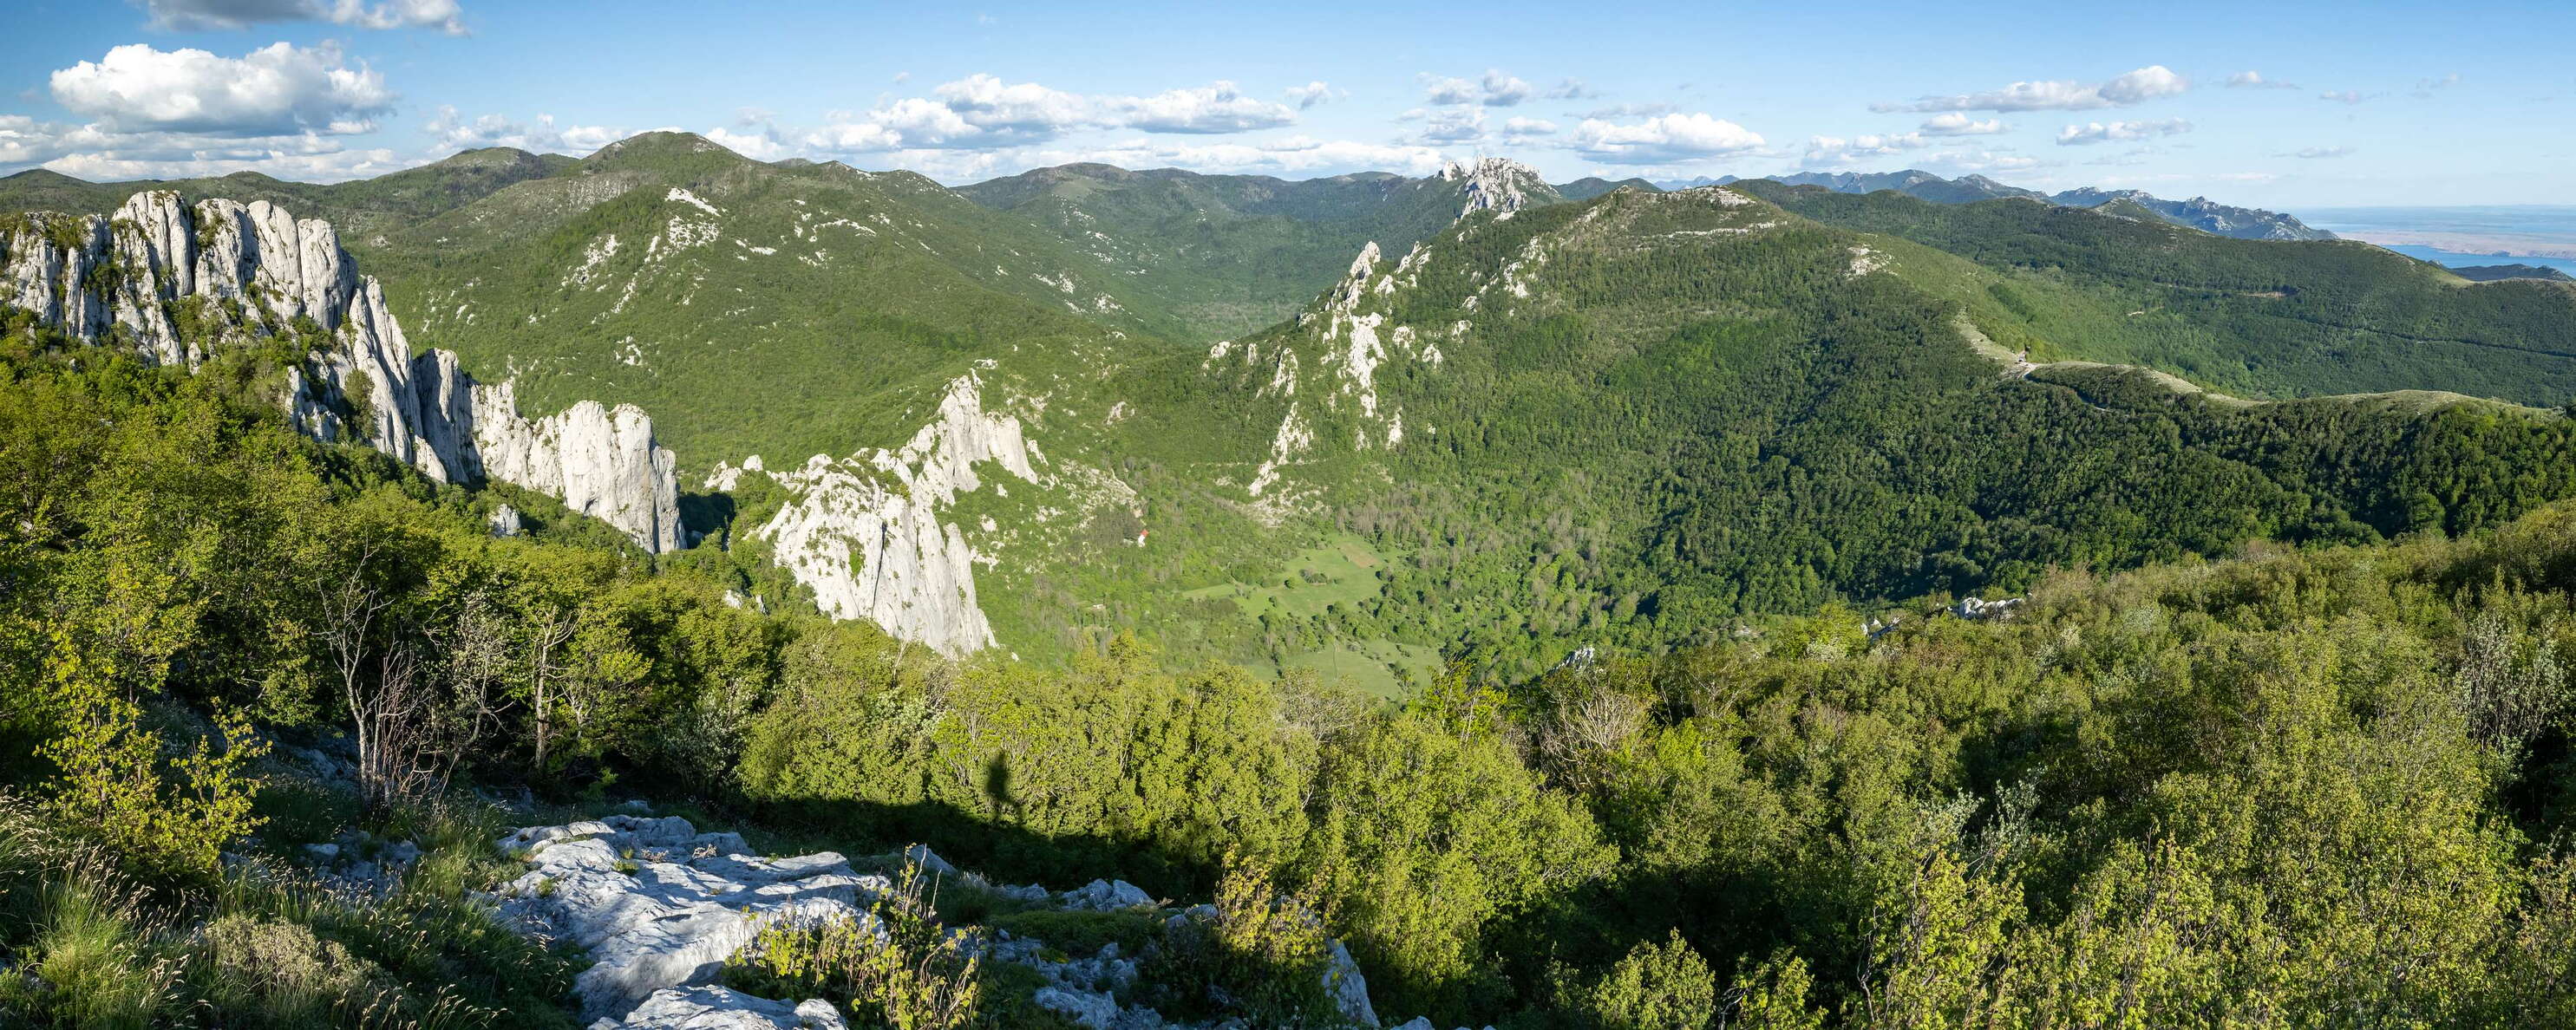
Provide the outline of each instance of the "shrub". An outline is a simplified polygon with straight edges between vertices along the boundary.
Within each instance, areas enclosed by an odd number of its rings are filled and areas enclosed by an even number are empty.
[[[261,825],[252,808],[258,785],[244,768],[267,748],[238,714],[219,714],[218,725],[225,746],[213,749],[212,735],[199,737],[187,753],[172,763],[162,761],[165,739],[161,731],[144,726],[144,709],[124,695],[113,680],[113,665],[71,643],[71,632],[62,631],[45,670],[56,733],[38,749],[60,772],[50,785],[48,806],[55,816],[100,832],[140,866],[170,868],[201,876],[213,874],[222,847]]]
[[[1256,858],[1230,856],[1210,913],[1195,915],[1170,928],[1140,973],[1145,991],[1165,1014],[1194,1018],[1237,1014],[1265,1027],[1335,1027],[1348,1025],[1328,990],[1329,944],[1312,890],[1284,897],[1275,890],[1270,864]]]
[[[218,1013],[268,1026],[319,1023],[336,1010],[377,1009],[402,1003],[401,990],[385,981],[381,967],[353,954],[341,943],[317,937],[307,926],[237,913],[213,919],[201,932],[197,965],[189,977]]]
[[[1729,994],[1731,1017],[1725,1025],[1736,1030],[1819,1030],[1824,1024],[1823,1013],[1811,1007],[1808,1000],[1812,979],[1803,960],[1785,950],[1772,956],[1757,968],[1739,977]]]
[[[895,885],[858,918],[763,921],[750,944],[726,967],[726,979],[740,989],[770,997],[824,997],[838,999],[857,1025],[880,1025],[903,1030],[955,1030],[976,1024],[982,987],[980,960],[947,933],[924,898],[925,881],[918,864],[908,864],[897,876]]]
[[[1716,985],[1707,963],[1684,941],[1678,931],[1672,931],[1664,943],[1640,943],[1606,975],[1587,990],[1581,1004],[1593,1024],[1605,1030],[1699,1030],[1709,1025],[1716,1006]]]

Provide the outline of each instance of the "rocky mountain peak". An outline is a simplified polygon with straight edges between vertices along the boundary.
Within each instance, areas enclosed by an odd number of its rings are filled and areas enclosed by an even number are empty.
[[[1524,208],[1554,199],[1554,190],[1537,170],[1519,162],[1497,157],[1480,157],[1472,163],[1451,162],[1438,174],[1441,181],[1460,183],[1464,201],[1460,218],[1478,210],[1493,210],[1505,217]]]

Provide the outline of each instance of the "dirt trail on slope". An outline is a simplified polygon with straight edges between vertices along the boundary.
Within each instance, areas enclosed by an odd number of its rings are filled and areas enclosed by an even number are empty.
[[[2039,363],[2031,362],[2025,352],[2014,352],[1986,336],[1963,311],[1953,317],[1952,326],[1975,352],[2003,366],[2004,377],[2027,380],[2034,372],[2049,371],[2078,372],[2110,370],[2142,376],[2181,395],[2197,395],[2211,403],[2233,408],[2248,408],[2280,401],[2246,399],[2213,391],[2172,374],[2142,366],[2075,360]],[[2298,399],[2384,405],[2394,408],[2423,411],[2459,404],[2491,405],[2539,417],[2565,417],[2562,412],[2439,390],[2401,390],[2380,392],[2328,395]]]
[[[2116,370],[2142,375],[2178,394],[2197,394],[2214,403],[2232,407],[2251,407],[2257,402],[2212,391],[2172,374],[2146,367],[2085,361],[2031,362],[2026,353],[2009,350],[1985,335],[1963,311],[1952,318],[1953,327],[1976,352],[2004,366],[2004,374],[2011,378],[2028,379],[2033,372],[2044,370],[2080,371],[2095,370]]]

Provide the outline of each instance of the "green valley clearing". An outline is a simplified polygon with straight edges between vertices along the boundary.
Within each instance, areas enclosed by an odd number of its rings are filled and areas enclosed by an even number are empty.
[[[1338,622],[1337,616],[1356,615],[1381,593],[1379,571],[1387,560],[1356,534],[1334,534],[1297,553],[1275,576],[1258,585],[1230,581],[1186,592],[1190,600],[1229,599],[1249,618],[1293,625],[1318,620]],[[1335,639],[1329,646],[1289,653],[1275,662],[1254,662],[1254,671],[1274,676],[1293,669],[1312,670],[1328,682],[1343,682],[1375,696],[1396,699],[1409,692],[1409,686],[1426,682],[1441,666],[1436,648],[1388,641]]]

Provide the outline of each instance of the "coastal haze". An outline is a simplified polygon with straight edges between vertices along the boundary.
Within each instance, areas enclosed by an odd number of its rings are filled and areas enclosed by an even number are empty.
[[[2451,267],[2516,263],[2556,268],[2576,275],[2576,205],[2474,206],[2446,206],[2312,208],[2304,211],[2308,223],[2343,236],[2379,244],[2398,252]]]

